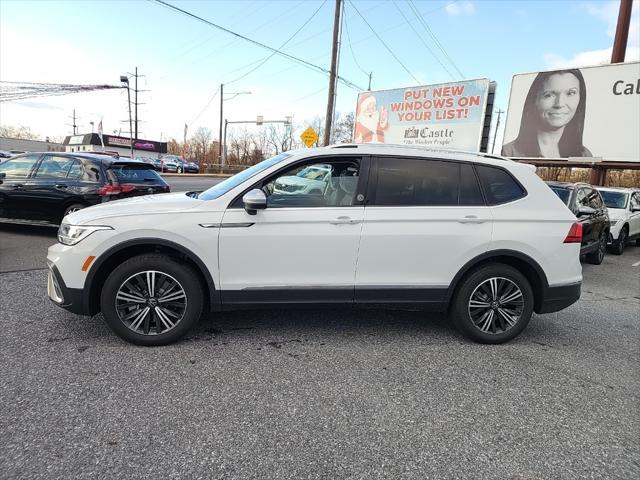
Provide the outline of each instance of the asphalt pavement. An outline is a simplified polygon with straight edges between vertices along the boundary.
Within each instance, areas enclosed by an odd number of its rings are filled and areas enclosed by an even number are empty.
[[[637,403],[640,390],[640,265],[640,248],[630,245],[622,256],[607,255],[602,266],[584,265],[583,295],[578,303],[559,313],[535,316],[522,335],[506,345],[490,346],[471,343],[452,330],[445,318],[417,312],[385,310],[300,310],[246,311],[210,315],[184,340],[168,347],[148,348],[126,344],[108,330],[100,316],[85,318],[59,309],[46,298],[46,270],[18,268],[33,265],[41,269],[44,254],[43,245],[55,241],[54,236],[26,227],[11,227],[12,242],[6,250],[7,230],[2,226],[0,289],[0,468],[2,478],[197,478],[268,479],[479,478],[485,479],[598,478],[640,478],[640,416]]]

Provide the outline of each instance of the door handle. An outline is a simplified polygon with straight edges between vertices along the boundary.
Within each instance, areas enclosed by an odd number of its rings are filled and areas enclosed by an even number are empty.
[[[330,224],[335,225],[357,224],[360,223],[360,220],[354,220],[347,216],[341,216],[329,221]]]
[[[69,187],[65,184],[56,184],[55,187],[57,189],[65,189]]]
[[[24,188],[24,185],[22,184],[14,184],[12,188],[15,190],[20,190]]]
[[[468,215],[463,218],[458,220],[458,223],[467,224],[478,224],[485,223],[485,221],[487,220],[478,218],[476,215]]]

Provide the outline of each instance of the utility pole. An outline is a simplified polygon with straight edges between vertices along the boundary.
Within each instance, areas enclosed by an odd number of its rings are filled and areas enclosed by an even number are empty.
[[[221,82],[220,87],[220,111],[219,134],[219,162],[222,173],[223,148],[223,107],[224,95],[223,88],[224,86]]]
[[[71,117],[67,117],[73,120],[71,125],[67,125],[72,127],[73,131],[73,135],[76,135],[77,133],[77,129],[78,125],[76,123],[77,119],[76,115],[76,111],[77,110],[73,109],[73,114]]]
[[[372,75],[372,71],[369,75],[368,89],[366,90],[371,91],[371,85]]]
[[[620,5],[618,19],[612,52],[611,63],[620,63],[624,62],[628,38],[628,32],[629,32],[633,0],[620,0]]]
[[[335,99],[335,91],[337,75],[337,64],[339,43],[340,21],[341,20],[342,0],[336,0],[336,4],[334,18],[331,65],[328,97],[326,119],[325,117],[324,146],[329,145],[331,136],[332,123]]]
[[[496,125],[494,132],[494,136],[493,140],[491,153],[495,153],[495,145],[498,129],[500,125],[500,123],[501,115],[505,112],[500,109],[498,109],[497,114],[498,115]]]
[[[134,86],[135,98],[134,102],[135,108],[135,132],[134,139],[138,140],[138,69],[136,66],[135,71],[135,88]]]

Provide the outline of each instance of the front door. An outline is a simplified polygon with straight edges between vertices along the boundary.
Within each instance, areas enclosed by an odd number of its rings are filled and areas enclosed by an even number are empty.
[[[253,186],[263,190],[267,196],[267,208],[252,215],[246,212],[239,197],[227,210],[220,225],[219,248],[220,286],[223,304],[316,303],[351,303],[353,298],[355,267],[364,211],[362,191],[365,187],[365,175],[361,175],[364,166],[361,158],[336,157],[332,159],[309,160],[290,166]]]
[[[472,164],[416,158],[381,157],[376,160],[371,178],[372,187],[368,196],[357,267],[355,299],[357,303],[401,303],[439,306],[446,296],[448,286],[461,266],[487,250],[491,241],[492,219],[490,207],[486,207]]]
[[[67,205],[67,201],[72,199],[76,193],[77,172],[80,163],[72,157],[46,154],[26,187],[29,200],[34,207],[35,219],[56,223],[60,221]],[[68,175],[73,170],[74,174]]]
[[[5,178],[0,181],[0,217],[4,218],[21,219],[33,219],[35,214],[35,207],[29,199],[27,189],[27,185],[29,181],[29,176],[40,158],[40,154],[27,154],[4,161],[0,166],[0,173],[5,173]]]

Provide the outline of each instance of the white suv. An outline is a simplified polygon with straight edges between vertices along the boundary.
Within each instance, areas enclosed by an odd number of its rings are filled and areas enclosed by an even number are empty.
[[[619,255],[623,253],[626,243],[635,239],[637,245],[640,245],[640,190],[636,189],[597,187],[603,198],[605,204],[608,209],[610,220],[610,225],[609,246],[612,253]]]
[[[449,312],[454,325],[467,336],[479,342],[502,343],[518,335],[527,325],[533,312],[544,313],[561,310],[579,299],[582,276],[579,255],[582,229],[573,214],[528,166],[498,157],[388,145],[341,145],[316,149],[287,152],[257,164],[199,194],[178,193],[135,198],[87,208],[66,216],[59,230],[59,243],[48,248],[48,295],[57,304],[75,313],[91,315],[101,311],[110,328],[121,337],[136,344],[159,345],[179,340],[197,321],[203,312],[272,305],[389,305]],[[332,175],[325,191],[277,194],[272,187],[280,180],[313,165],[329,166]]]

